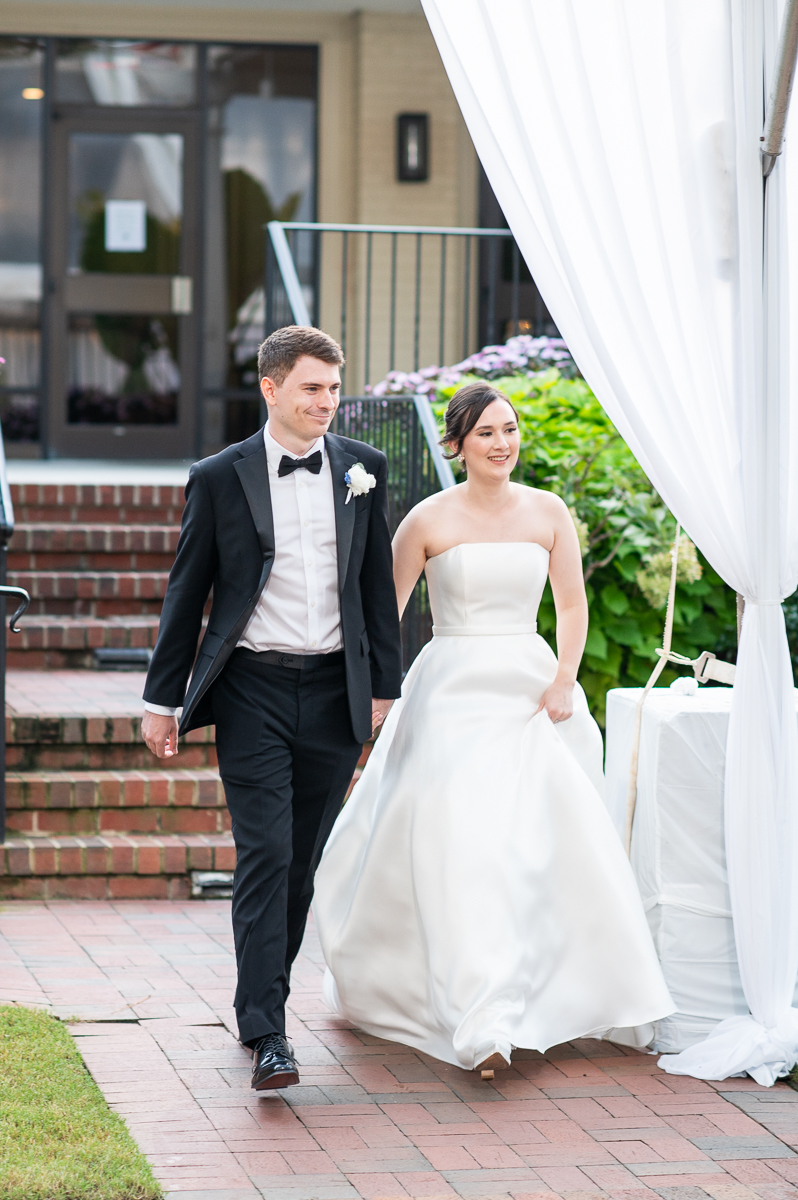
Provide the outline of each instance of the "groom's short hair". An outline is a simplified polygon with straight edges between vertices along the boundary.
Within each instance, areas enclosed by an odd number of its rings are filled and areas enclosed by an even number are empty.
[[[280,386],[299,360],[306,356],[343,367],[345,360],[340,346],[334,339],[320,329],[293,325],[278,329],[262,342],[258,351],[258,380],[268,377]]]

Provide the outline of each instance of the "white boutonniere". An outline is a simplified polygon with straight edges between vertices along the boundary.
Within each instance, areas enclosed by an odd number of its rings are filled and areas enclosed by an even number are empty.
[[[376,486],[376,478],[365,470],[363,464],[358,462],[352,465],[345,474],[344,480],[348,487],[348,492],[345,504],[349,503],[353,496],[358,496],[366,494]]]

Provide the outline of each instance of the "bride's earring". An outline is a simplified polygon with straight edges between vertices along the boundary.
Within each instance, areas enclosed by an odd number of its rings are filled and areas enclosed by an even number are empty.
[[[465,460],[464,455],[461,453],[457,456],[459,463],[464,464]]]

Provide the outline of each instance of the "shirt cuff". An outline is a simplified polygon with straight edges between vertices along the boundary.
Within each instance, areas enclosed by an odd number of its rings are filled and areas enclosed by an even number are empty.
[[[175,716],[177,711],[176,707],[163,706],[144,701],[144,710],[158,715],[169,716]]]

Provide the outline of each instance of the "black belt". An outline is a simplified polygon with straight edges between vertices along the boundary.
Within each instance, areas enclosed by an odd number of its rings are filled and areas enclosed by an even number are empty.
[[[344,652],[340,651],[322,654],[300,654],[271,650],[257,652],[245,647],[238,647],[235,653],[257,661],[265,665],[275,665],[299,670],[315,668],[325,665],[335,665],[344,662]]]

